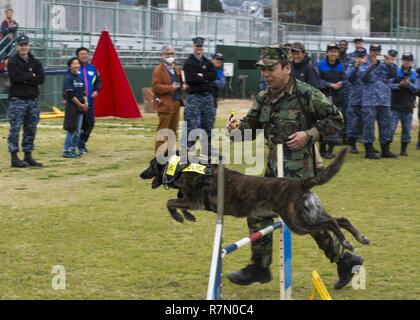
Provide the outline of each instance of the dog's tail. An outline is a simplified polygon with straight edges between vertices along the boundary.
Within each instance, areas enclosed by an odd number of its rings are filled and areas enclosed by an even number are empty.
[[[320,171],[319,175],[302,181],[302,187],[308,191],[313,187],[327,183],[329,180],[333,178],[343,165],[344,161],[348,148],[343,148],[338,154],[333,162],[326,168]]]

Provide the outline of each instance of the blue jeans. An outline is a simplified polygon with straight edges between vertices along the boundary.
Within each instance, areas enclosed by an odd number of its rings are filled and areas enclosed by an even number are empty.
[[[67,132],[67,135],[65,139],[64,148],[63,152],[76,152],[76,149],[78,146],[83,119],[83,113],[79,113],[77,117],[77,123],[76,130],[72,132]]]

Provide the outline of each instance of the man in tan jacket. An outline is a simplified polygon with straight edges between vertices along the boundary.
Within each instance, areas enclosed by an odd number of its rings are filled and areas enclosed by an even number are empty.
[[[157,131],[164,129],[171,129],[175,134],[177,136],[179,124],[179,119],[180,107],[184,105],[181,96],[186,87],[182,79],[181,69],[175,64],[175,52],[173,48],[169,47],[164,47],[162,51],[162,63],[155,68],[152,77],[152,88],[155,95],[154,104],[158,114],[159,120]],[[155,148],[156,152],[158,149],[165,141],[160,139],[158,135],[156,141]]]

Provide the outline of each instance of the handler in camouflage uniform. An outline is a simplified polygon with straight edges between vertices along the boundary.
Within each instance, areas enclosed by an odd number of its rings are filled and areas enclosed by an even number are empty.
[[[327,136],[343,129],[343,119],[337,107],[321,92],[307,84],[297,80],[291,75],[291,67],[287,57],[287,51],[278,47],[262,47],[260,51],[260,59],[256,64],[262,68],[262,73],[268,89],[259,93],[253,106],[242,121],[231,118],[228,125],[229,130],[235,130],[237,122],[242,133],[246,129],[263,129],[269,150],[269,157],[265,177],[277,177],[277,170],[276,149],[278,144],[284,144],[284,176],[293,179],[304,179],[314,176],[313,145],[319,139],[320,135]],[[252,244],[252,263],[243,269],[231,273],[227,276],[233,283],[241,285],[248,285],[255,282],[265,283],[271,281],[272,277],[269,267],[272,261],[272,233]],[[352,269],[355,265],[362,265],[364,259],[346,251],[341,245],[335,235],[330,232],[320,232],[312,235],[319,247],[331,261],[337,263],[337,268],[339,279],[335,285],[335,289],[340,289],[350,282],[353,276]],[[263,218],[249,217],[248,226],[251,233],[274,223],[272,218]]]

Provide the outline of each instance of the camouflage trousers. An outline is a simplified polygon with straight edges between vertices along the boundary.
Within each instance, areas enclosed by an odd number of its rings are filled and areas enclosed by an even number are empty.
[[[357,138],[360,131],[359,127],[360,128],[362,121],[361,106],[359,105],[348,105],[347,110],[347,123],[346,134],[347,138]]]
[[[22,148],[24,152],[32,152],[34,149],[34,143],[37,125],[39,121],[40,109],[39,98],[27,100],[16,98],[11,98],[8,112],[9,116],[10,128],[8,138],[8,148],[11,153],[19,151],[19,134],[22,127],[23,127],[23,131]]]
[[[379,131],[379,140],[381,145],[391,142],[392,138],[391,129],[391,114],[390,107],[384,106],[363,106],[361,109],[363,128],[363,142],[373,144],[375,137],[375,121],[379,122],[378,123]]]
[[[411,138],[412,120],[413,114],[410,112],[402,112],[392,111],[392,135],[393,137],[395,133],[398,125],[398,122],[401,121],[402,132],[401,137],[401,142],[404,143],[409,143],[411,142]]]
[[[331,263],[336,262],[344,255],[345,250],[337,238],[332,232],[326,231],[322,231],[311,235],[316,242],[318,246],[324,253],[327,258],[329,258]],[[270,266],[272,261],[272,256],[273,234],[271,233],[256,241],[251,244],[251,253],[252,251],[251,261],[257,265],[266,268]],[[249,231],[251,233],[255,232],[274,223],[273,218],[261,217],[248,217],[247,220]],[[268,164],[265,176],[275,176],[270,168],[271,164]]]
[[[190,94],[186,97],[185,102],[184,119],[187,123],[186,133],[184,129],[184,134],[188,139],[188,135],[194,130],[197,129],[201,129],[205,131],[207,135],[207,141],[203,140],[200,142],[203,144],[210,144],[211,138],[211,130],[213,129],[215,120],[216,113],[216,109],[214,107],[214,99],[213,95],[209,93],[210,94]],[[189,145],[193,145],[195,142],[189,142]]]

